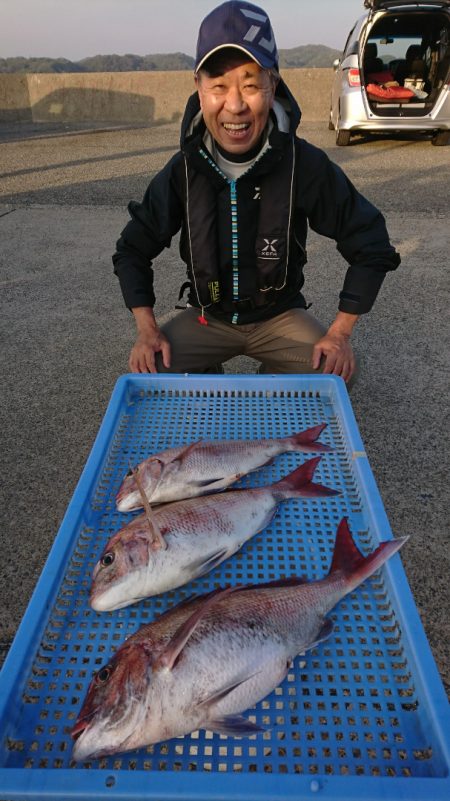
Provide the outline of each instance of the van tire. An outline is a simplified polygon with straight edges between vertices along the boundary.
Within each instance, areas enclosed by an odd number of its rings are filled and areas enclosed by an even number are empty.
[[[435,146],[445,146],[450,143],[450,131],[444,130],[445,131],[440,131],[433,135],[431,140],[431,144]]]
[[[351,134],[350,130],[343,129],[336,131],[336,144],[339,146],[345,146],[349,145],[350,141]]]

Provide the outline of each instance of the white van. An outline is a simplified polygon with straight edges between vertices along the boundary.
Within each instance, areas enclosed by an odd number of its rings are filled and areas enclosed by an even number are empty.
[[[450,0],[429,0],[425,2],[413,2],[406,0],[364,0],[364,6],[369,10],[355,24],[350,32],[341,58],[334,63],[335,73],[332,90],[329,127],[336,131],[336,143],[341,146],[348,145],[352,135],[364,132],[382,132],[386,133],[419,132],[430,135],[433,145],[447,145],[450,140]]]

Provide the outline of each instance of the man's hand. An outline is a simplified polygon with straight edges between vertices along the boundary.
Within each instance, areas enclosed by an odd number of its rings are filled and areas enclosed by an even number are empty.
[[[354,373],[356,366],[356,362],[350,342],[350,338],[351,332],[358,318],[358,315],[353,315],[343,312],[338,312],[336,319],[329,328],[327,332],[315,345],[313,351],[313,369],[319,368],[322,357],[325,358],[323,373],[340,375],[347,383]]]
[[[170,368],[170,345],[167,339],[157,326],[152,309],[148,307],[138,307],[132,309],[135,318],[138,331],[138,337],[130,353],[129,364],[130,370],[135,373],[157,373],[155,358],[156,353],[161,352],[163,363],[166,368]]]

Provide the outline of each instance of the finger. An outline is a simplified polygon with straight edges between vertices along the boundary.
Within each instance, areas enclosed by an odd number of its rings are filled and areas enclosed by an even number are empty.
[[[170,344],[167,340],[163,340],[161,344],[161,353],[164,367],[168,369],[171,365],[171,349]]]
[[[348,369],[346,378],[345,379],[348,383],[353,376],[355,372],[356,368],[356,364],[355,362],[351,362]]]
[[[343,374],[346,368],[346,364],[345,359],[340,356],[335,359],[335,360],[332,372],[333,372],[334,375],[342,376],[343,378]]]
[[[318,343],[314,346],[313,350],[312,361],[312,368],[315,370],[319,369],[322,356],[323,352],[323,350],[319,343]]]
[[[129,368],[132,373],[139,373],[140,371],[139,366],[139,362],[133,349],[130,354],[129,360],[128,362]]]
[[[348,382],[352,376],[355,370],[356,366],[356,362],[352,351],[349,351],[345,357],[341,375],[346,382]]]
[[[345,362],[342,369],[341,376],[344,380],[346,383],[350,380],[352,373],[350,362]]]
[[[143,368],[140,372],[148,372],[153,374],[157,372],[155,361],[155,354],[153,350],[147,348],[143,353],[142,364]]]
[[[336,358],[336,353],[329,353],[325,355],[325,363],[323,373],[329,374],[333,374],[335,372]]]

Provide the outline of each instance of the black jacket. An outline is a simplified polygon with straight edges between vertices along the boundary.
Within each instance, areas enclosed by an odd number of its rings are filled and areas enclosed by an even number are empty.
[[[336,241],[338,251],[349,264],[340,296],[339,310],[360,315],[370,310],[387,272],[398,267],[401,259],[390,244],[383,215],[358,192],[340,168],[329,160],[323,151],[294,135],[301,117],[298,105],[284,83],[280,80],[276,96],[289,113],[290,131],[281,133],[275,120],[269,139],[270,147],[245,174],[232,183],[218,169],[203,142],[204,127],[197,92],[188,101],[181,132],[181,149],[152,180],[141,203],[131,202],[129,208],[131,218],[121,235],[112,261],[128,308],[154,305],[152,261],[165,247],[169,247],[173,236],[181,229],[180,254],[186,265],[190,289],[189,302],[224,320],[245,323],[274,316],[289,308],[307,306],[300,291],[304,282],[303,267],[306,261],[306,242],[308,225],[315,231]],[[277,188],[279,197],[290,188],[277,186],[290,150],[294,153],[292,189],[289,202],[288,259],[284,250],[269,280],[261,272],[261,242],[277,242],[282,216],[277,201],[270,201]],[[261,192],[266,196],[265,219],[277,220],[278,227],[270,231],[260,230]]]

